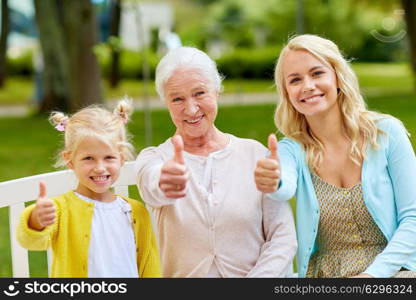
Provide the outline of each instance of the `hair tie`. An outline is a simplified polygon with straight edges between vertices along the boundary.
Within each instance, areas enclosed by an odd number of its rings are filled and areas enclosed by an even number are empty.
[[[67,120],[63,120],[54,127],[59,131],[62,132],[66,130],[67,122]]]
[[[126,124],[128,123],[129,119],[128,113],[119,111],[117,112],[116,113],[121,120],[122,120],[123,124],[127,125]]]

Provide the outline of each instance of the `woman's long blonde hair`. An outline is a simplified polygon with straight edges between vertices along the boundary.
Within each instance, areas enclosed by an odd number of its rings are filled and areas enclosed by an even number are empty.
[[[286,88],[282,68],[283,60],[289,51],[298,50],[303,50],[310,53],[326,65],[331,67],[335,72],[337,79],[339,91],[337,99],[340,108],[344,129],[351,142],[350,157],[355,164],[360,165],[365,156],[365,149],[369,144],[374,148],[378,148],[377,137],[379,131],[376,125],[377,116],[381,116],[381,114],[367,110],[366,104],[360,92],[357,77],[349,64],[340,52],[336,44],[329,40],[315,35],[306,34],[293,37],[282,50],[276,64],[275,73],[275,81],[279,96],[279,102],[275,114],[275,123],[278,130],[288,137],[297,141],[302,144],[306,153],[306,159],[310,168],[314,170],[319,167],[322,162],[324,149],[323,145],[313,134],[304,115],[300,113],[294,108],[289,99]]]

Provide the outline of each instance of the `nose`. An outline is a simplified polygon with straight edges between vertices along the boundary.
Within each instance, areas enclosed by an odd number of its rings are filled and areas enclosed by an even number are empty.
[[[314,90],[315,86],[315,84],[313,80],[314,79],[312,79],[307,76],[304,78],[303,91],[309,91]]]
[[[98,161],[95,166],[94,169],[95,172],[98,173],[103,173],[105,170],[106,169],[103,161]]]
[[[188,115],[194,115],[198,112],[199,108],[199,106],[196,100],[192,98],[190,98],[185,101],[185,113]]]

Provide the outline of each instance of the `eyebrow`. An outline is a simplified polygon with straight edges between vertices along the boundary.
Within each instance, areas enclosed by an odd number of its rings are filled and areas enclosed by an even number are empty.
[[[317,69],[324,68],[324,66],[315,66],[311,68],[308,72],[311,72]],[[299,73],[293,73],[287,76],[288,77],[299,76]]]
[[[209,88],[208,84],[202,83],[198,85],[196,85],[190,89],[191,93],[192,93],[198,90],[203,89],[208,90]],[[179,95],[183,92],[174,90],[170,93],[167,94],[168,97],[175,97]]]

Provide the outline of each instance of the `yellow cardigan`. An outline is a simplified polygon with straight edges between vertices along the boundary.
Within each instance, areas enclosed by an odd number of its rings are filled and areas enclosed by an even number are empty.
[[[94,204],[82,200],[75,195],[73,191],[64,194],[51,199],[55,202],[57,217],[56,222],[52,225],[45,228],[41,231],[34,230],[28,227],[28,220],[35,205],[28,206],[22,214],[20,223],[17,229],[17,239],[22,246],[30,250],[45,250],[51,246],[53,251],[53,260],[51,272],[51,277],[88,277],[88,251],[90,239],[90,232],[94,208]],[[135,200],[127,198],[122,198],[131,205],[132,211],[133,226],[137,248],[136,249],[138,273],[140,277],[161,277],[161,271],[160,258],[149,215],[143,204]],[[122,259],[120,256],[114,259]]]

